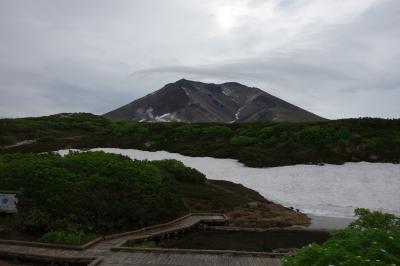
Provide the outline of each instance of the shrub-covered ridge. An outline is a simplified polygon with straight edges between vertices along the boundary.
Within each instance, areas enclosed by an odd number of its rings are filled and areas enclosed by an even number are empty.
[[[399,162],[400,158],[400,120],[375,119],[369,118],[340,120],[310,123],[260,123],[238,124],[209,124],[155,123],[143,123],[131,121],[115,121],[88,114],[62,114],[47,117],[12,119],[0,119],[0,146],[6,146],[18,143],[23,140],[38,140],[33,144],[19,146],[0,150],[1,154],[19,151],[24,152],[39,152],[70,148],[116,147],[123,148],[133,148],[147,150],[164,150],[192,156],[206,156],[222,158],[234,158],[249,166],[257,167],[312,163],[342,163],[350,161]]]
[[[36,241],[64,244],[81,244],[92,239],[96,236],[117,232],[122,232],[169,221],[189,212],[221,212],[228,213],[248,207],[249,202],[258,202],[266,207],[261,210],[254,209],[250,211],[266,213],[270,220],[259,214],[263,226],[277,226],[275,217],[279,217],[282,222],[279,226],[287,226],[295,224],[304,224],[309,221],[305,215],[291,211],[279,205],[269,202],[256,192],[239,185],[226,181],[207,180],[203,174],[194,169],[187,167],[181,162],[175,160],[145,161],[132,160],[125,156],[100,152],[85,152],[83,153],[71,153],[63,157],[57,154],[16,154],[0,155],[0,187],[5,190],[19,190],[18,215],[12,216],[0,217],[0,238]],[[234,219],[240,218],[238,212]]]

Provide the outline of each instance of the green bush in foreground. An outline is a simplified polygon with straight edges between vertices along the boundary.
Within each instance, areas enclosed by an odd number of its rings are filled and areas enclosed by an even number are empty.
[[[310,266],[347,265],[345,266],[372,265],[376,266],[385,265],[400,265],[400,218],[393,215],[370,211],[365,209],[357,209],[356,212],[358,219],[351,224],[348,228],[334,231],[328,241],[321,245],[313,244],[303,248],[294,257],[286,257],[283,261],[285,266]]]
[[[39,240],[41,242],[56,244],[71,245],[81,245],[93,240],[96,238],[96,234],[92,234],[76,233],[72,232],[56,231],[52,231],[54,232],[49,232],[43,235]]]
[[[24,191],[19,197],[17,221],[17,228],[22,231],[38,232],[43,233],[54,231],[61,231],[76,232],[81,231],[93,233],[119,231],[136,228],[167,221],[177,217],[185,212],[182,199],[177,190],[177,182],[173,172],[174,166],[170,166],[172,174],[166,175],[155,165],[148,161],[132,160],[124,156],[99,152],[89,152],[85,153],[73,153],[63,157],[55,154],[44,154],[40,155],[28,154],[20,154],[0,156],[0,188],[10,190],[20,190]],[[182,164],[179,168],[181,172],[186,171],[193,172]]]

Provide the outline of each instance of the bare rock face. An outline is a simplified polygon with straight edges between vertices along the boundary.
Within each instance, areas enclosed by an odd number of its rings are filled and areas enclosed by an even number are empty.
[[[248,87],[238,83],[231,82],[220,84],[210,84],[182,79],[174,83],[167,84],[163,88],[110,112],[104,114],[105,117],[122,120],[131,120],[151,122],[167,122],[169,121],[195,123],[193,122],[213,122],[232,123],[247,122],[270,121],[283,122],[281,121],[294,122],[320,121],[324,119],[316,115],[284,101],[257,88]]]

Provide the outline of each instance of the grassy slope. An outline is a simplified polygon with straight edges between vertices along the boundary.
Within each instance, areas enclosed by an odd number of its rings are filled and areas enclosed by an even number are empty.
[[[141,123],[129,121],[112,121],[101,117],[88,114],[69,114],[37,118],[7,119],[0,119],[0,145],[9,145],[21,140],[34,139],[38,140],[35,144],[5,149],[0,149],[0,153],[21,152],[40,152],[68,148],[114,147],[150,150],[164,150],[192,156],[209,156],[223,158],[234,158],[249,166],[257,167],[287,165],[303,163],[341,163],[349,161],[400,162],[400,120],[368,119],[353,119],[330,121],[314,123],[260,123],[224,125],[220,124]]]
[[[307,224],[309,220],[304,214],[294,212],[279,205],[268,201],[256,192],[241,185],[226,181],[208,180],[204,183],[198,183],[178,182],[177,192],[181,195],[188,212],[220,212],[225,213],[231,218],[231,225],[235,226],[254,227],[264,227],[287,226],[298,224]],[[0,232],[1,238],[36,241],[41,237],[41,233],[19,231],[16,225],[15,217],[9,216],[0,217]],[[249,202],[258,202],[260,207],[252,208],[248,207]],[[112,232],[121,232],[116,227]]]

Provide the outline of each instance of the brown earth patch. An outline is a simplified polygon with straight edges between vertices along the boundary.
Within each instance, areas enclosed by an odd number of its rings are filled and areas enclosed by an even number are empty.
[[[310,222],[310,218],[306,215],[302,213],[295,211],[278,204],[271,202],[259,202],[250,204],[252,206],[244,207],[238,207],[233,210],[226,213],[230,220],[230,226],[236,227],[259,228],[286,227],[297,225],[308,225]]]

